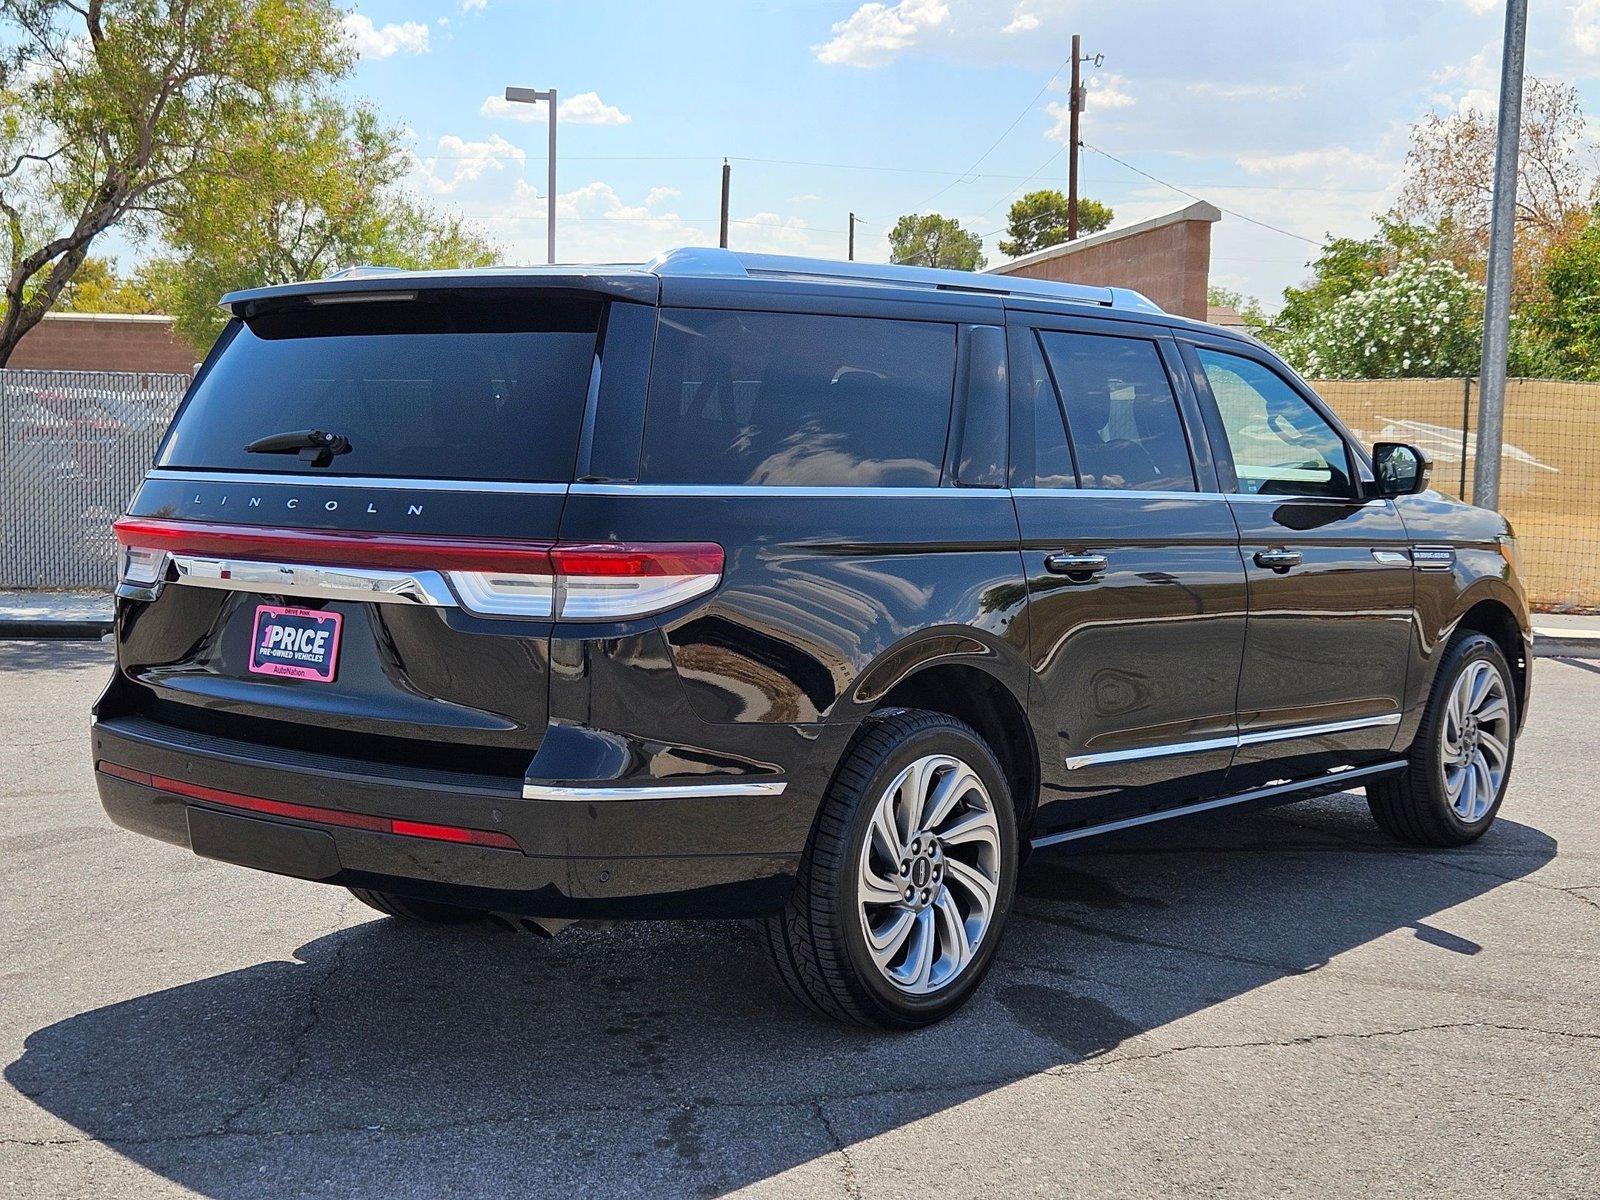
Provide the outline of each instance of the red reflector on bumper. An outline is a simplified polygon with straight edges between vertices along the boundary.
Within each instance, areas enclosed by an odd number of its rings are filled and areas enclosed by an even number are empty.
[[[104,774],[176,795],[234,809],[310,822],[381,833],[520,851],[520,847],[514,839],[503,833],[364,814],[255,797],[141,772],[115,763],[100,761],[96,769]]]

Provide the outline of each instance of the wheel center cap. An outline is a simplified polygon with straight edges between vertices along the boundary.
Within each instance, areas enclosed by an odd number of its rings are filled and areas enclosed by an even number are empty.
[[[919,857],[913,861],[910,879],[913,885],[919,889],[926,888],[932,877],[933,867],[931,859],[926,857]]]

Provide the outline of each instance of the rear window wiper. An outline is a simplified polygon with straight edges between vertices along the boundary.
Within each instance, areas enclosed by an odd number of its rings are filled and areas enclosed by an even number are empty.
[[[270,453],[281,454],[294,453],[311,466],[322,467],[329,465],[335,456],[346,453],[351,449],[350,440],[339,434],[313,429],[278,433],[258,438],[245,447],[246,453]]]

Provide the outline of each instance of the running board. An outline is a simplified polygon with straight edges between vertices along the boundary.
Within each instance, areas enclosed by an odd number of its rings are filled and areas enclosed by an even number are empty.
[[[1391,773],[1406,768],[1407,759],[1394,760],[1358,768],[1343,769],[1317,778],[1265,787],[1231,796],[1222,797],[1034,838],[1031,842],[1033,848],[1038,849],[1071,841],[1092,838],[1165,821],[1250,803],[1290,802],[1344,790],[1353,781]]]

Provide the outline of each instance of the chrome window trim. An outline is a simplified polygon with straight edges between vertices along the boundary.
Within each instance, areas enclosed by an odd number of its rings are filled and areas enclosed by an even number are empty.
[[[675,784],[620,786],[602,785],[560,785],[525,782],[521,793],[525,799],[564,801],[617,801],[712,797],[751,796],[773,796],[782,794],[788,785],[786,781],[762,780],[758,781],[693,784]]]
[[[683,496],[716,497],[767,496],[808,499],[821,498],[968,497],[980,495],[1005,496],[1008,489],[945,486],[933,487],[848,486],[834,487],[741,484],[735,485],[606,483],[580,483],[571,484],[571,495],[612,496]]]
[[[484,480],[451,480],[419,478],[331,476],[291,473],[260,473],[205,471],[183,469],[153,468],[144,476],[147,482],[177,482],[235,483],[252,485],[277,484],[322,486],[359,489],[528,494],[565,494],[571,485],[564,483],[546,483]]]
[[[1375,716],[1265,730],[1247,731],[1225,736],[1122,750],[1067,756],[1064,761],[1067,770],[1161,757],[1169,757],[1225,749],[1238,749],[1246,746],[1306,738],[1370,728],[1398,725],[1403,717],[1399,711]]]

